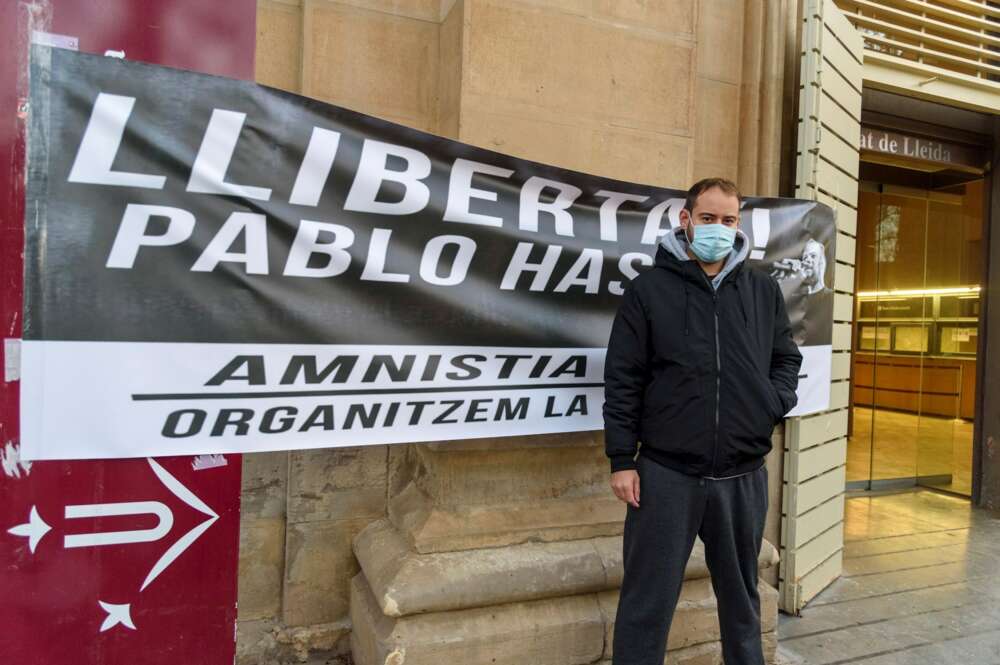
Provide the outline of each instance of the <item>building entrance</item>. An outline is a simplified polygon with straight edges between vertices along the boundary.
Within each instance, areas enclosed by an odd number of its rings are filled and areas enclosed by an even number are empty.
[[[858,212],[852,371],[852,389],[847,462],[847,489],[885,489],[921,485],[970,496],[976,394],[978,330],[982,281],[984,183],[981,176],[946,177],[887,165],[862,163]]]

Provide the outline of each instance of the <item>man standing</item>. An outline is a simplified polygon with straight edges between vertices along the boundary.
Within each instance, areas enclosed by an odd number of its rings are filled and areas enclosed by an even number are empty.
[[[741,198],[734,183],[718,177],[696,182],[688,192],[679,227],[665,234],[657,250],[654,267],[635,278],[626,290],[613,325],[606,357],[604,414],[606,450],[611,466],[611,485],[616,495],[627,503],[623,545],[624,573],[614,631],[613,665],[662,665],[667,636],[696,534],[701,537],[717,603],[725,665],[763,665],[757,563],[768,504],[767,472],[764,457],[771,450],[771,430],[794,405],[801,356],[793,341],[781,292],[773,276],[745,265],[750,240],[739,228]]]

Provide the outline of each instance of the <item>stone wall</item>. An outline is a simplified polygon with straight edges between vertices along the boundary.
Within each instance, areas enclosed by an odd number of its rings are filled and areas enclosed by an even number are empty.
[[[782,78],[769,59],[783,52],[783,43],[768,43],[759,31],[766,9],[775,13],[788,3],[732,0],[258,0],[257,78],[259,82],[497,151],[610,177],[682,189],[707,174],[735,178],[747,194],[776,195]],[[351,545],[366,526],[388,517],[416,553],[619,535],[625,507],[612,498],[600,436],[581,434],[538,443],[536,456],[525,452],[543,437],[481,442],[381,446],[245,455],[240,565],[239,650],[243,664],[349,650],[351,581],[361,569]],[[771,508],[765,537],[776,546],[780,539],[781,444],[778,436],[771,460]],[[462,480],[479,472],[497,480],[484,489]],[[568,462],[546,470],[536,463],[538,455]],[[527,526],[521,532],[501,519],[513,513]],[[775,584],[776,567],[762,569],[762,578]],[[442,505],[444,493],[467,506]]]

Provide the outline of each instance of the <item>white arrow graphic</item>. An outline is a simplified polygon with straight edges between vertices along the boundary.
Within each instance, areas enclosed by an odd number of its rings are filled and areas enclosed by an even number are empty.
[[[147,458],[148,463],[161,482],[176,496],[190,506],[208,517],[205,521],[194,527],[167,549],[157,562],[153,566],[140,588],[140,593],[154,580],[205,531],[212,526],[219,517],[214,511],[175,478],[152,458]]]
[[[30,513],[28,522],[8,529],[8,533],[19,536],[28,537],[29,550],[33,555],[38,543],[42,538],[51,528],[40,516],[35,505],[31,507]]]
[[[129,515],[154,515],[157,519],[156,526],[142,529],[64,535],[63,548],[94,547],[156,541],[167,535],[173,526],[174,518],[169,506],[157,501],[117,502],[116,503],[69,505],[65,506],[65,519],[94,518]],[[140,594],[208,529],[219,519],[219,515],[152,458],[146,459],[154,473],[168,490],[187,505],[206,516],[205,520],[191,529],[170,546],[153,565],[140,588]],[[40,540],[52,529],[40,516],[36,506],[32,506],[27,523],[14,526],[7,531],[13,535],[27,537],[29,549],[33,555]],[[119,624],[136,631],[130,615],[130,604],[113,604],[98,600],[99,605],[108,613],[100,628],[101,633]]]
[[[133,630],[137,630],[130,615],[130,604],[116,604],[106,603],[99,600],[99,605],[108,613],[100,628],[100,632],[103,632],[118,624],[121,624]]]
[[[104,504],[69,505],[65,507],[65,519],[151,514],[158,518],[158,524],[151,528],[138,530],[76,534],[64,536],[64,548],[73,548],[156,541],[168,533],[173,524],[173,515],[167,506],[159,502],[147,501],[143,502],[127,502]]]

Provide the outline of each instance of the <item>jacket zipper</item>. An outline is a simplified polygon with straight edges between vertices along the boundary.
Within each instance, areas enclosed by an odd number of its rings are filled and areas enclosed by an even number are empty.
[[[715,340],[716,372],[716,386],[713,454],[711,472],[712,477],[716,475],[716,462],[718,447],[719,427],[721,370],[721,362],[719,346],[719,328],[718,305],[718,297],[717,293],[713,288],[714,316]]]
[[[720,409],[721,361],[719,345],[718,291],[700,268],[699,271],[711,290],[713,296],[714,324],[714,336],[716,367],[716,385],[714,423],[714,433],[712,462],[710,475],[714,477],[716,474],[716,464],[718,448],[718,434]]]

